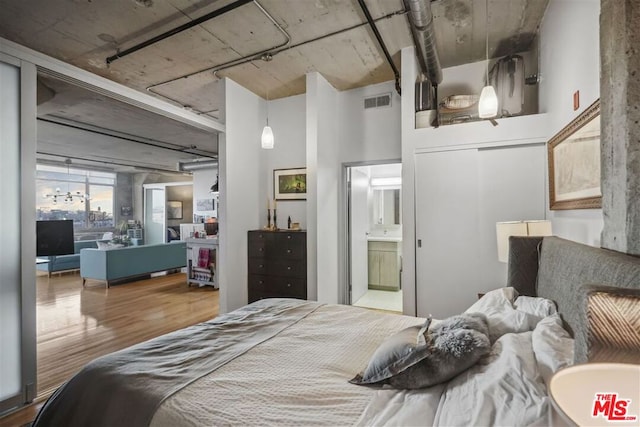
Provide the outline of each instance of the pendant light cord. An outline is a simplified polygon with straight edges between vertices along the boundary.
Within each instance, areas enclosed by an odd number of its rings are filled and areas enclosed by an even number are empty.
[[[489,61],[488,52],[488,34],[489,30],[488,25],[489,21],[488,6],[488,0],[485,0],[485,16],[486,14],[485,21],[485,44],[486,66],[486,83],[487,87],[489,85],[488,70]]]

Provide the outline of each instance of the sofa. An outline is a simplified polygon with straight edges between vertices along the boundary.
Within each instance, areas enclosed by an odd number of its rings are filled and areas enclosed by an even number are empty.
[[[80,250],[87,248],[97,248],[97,242],[106,242],[106,240],[82,240],[74,242],[74,254],[42,257],[38,257],[39,259],[48,260],[48,262],[37,263],[36,268],[38,270],[47,272],[50,277],[53,272],[59,272],[63,271],[76,270],[80,268]]]
[[[186,266],[186,241],[175,241],[169,243],[102,249],[85,248],[80,251],[80,273],[84,287],[87,278],[106,282],[107,288],[116,281],[144,276],[154,272],[178,269]]]

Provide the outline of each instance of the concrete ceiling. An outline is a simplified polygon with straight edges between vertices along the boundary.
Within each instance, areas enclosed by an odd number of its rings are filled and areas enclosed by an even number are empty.
[[[231,4],[235,0],[0,0],[0,36],[44,53],[135,89],[149,93],[202,114],[217,117],[222,102],[219,87],[219,77],[228,77],[264,98],[275,99],[305,92],[305,73],[318,70],[336,89],[344,90],[392,80],[393,74],[368,26],[357,0],[256,0],[107,64],[106,58],[206,14]],[[438,52],[443,68],[478,61],[485,58],[485,36],[488,27],[489,55],[495,57],[530,50],[549,0],[488,0],[489,24],[487,28],[485,0],[435,0],[432,4]],[[184,145],[184,129],[170,123],[163,128],[158,117],[149,125],[149,113],[140,115],[140,124],[134,124],[137,113],[124,108],[110,114],[94,105],[111,101],[88,94],[78,94],[83,102],[78,106],[67,105],[61,109],[54,97],[38,114],[47,119],[63,119],[176,145]],[[401,0],[365,0],[369,9],[395,63],[400,66],[400,49],[413,44]],[[191,145],[209,152],[216,151],[195,132]],[[264,51],[270,52],[268,60],[259,59]]]

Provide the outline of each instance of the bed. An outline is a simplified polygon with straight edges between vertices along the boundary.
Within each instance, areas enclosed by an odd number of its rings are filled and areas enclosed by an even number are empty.
[[[67,425],[142,426],[269,425],[548,425],[551,406],[546,387],[551,375],[563,367],[597,357],[619,358],[638,363],[638,348],[632,336],[640,330],[637,324],[629,324],[632,338],[618,339],[616,333],[621,327],[609,328],[598,313],[604,298],[622,298],[620,322],[628,322],[627,310],[637,312],[640,282],[640,259],[551,237],[542,240],[514,239],[508,279],[511,286],[491,291],[467,310],[469,316],[479,316],[487,321],[490,346],[485,355],[447,381],[419,389],[399,389],[380,384],[358,385],[348,382],[369,369],[376,354],[400,331],[425,325],[425,319],[375,312],[360,308],[288,299],[262,300],[212,320],[146,342],[94,360],[53,394],[35,419],[34,426]],[[430,333],[448,322],[433,321],[425,333]]]

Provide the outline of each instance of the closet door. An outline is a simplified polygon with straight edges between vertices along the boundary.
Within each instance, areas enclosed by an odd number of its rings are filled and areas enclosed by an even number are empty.
[[[464,310],[464,299],[460,296],[468,291],[468,287],[476,278],[478,267],[478,154],[477,150],[463,150],[420,154],[416,155],[416,290],[417,315],[423,317],[430,315],[441,319]]]
[[[443,318],[462,312],[477,299],[477,293],[506,286],[506,264],[498,262],[495,226],[496,222],[535,219],[543,219],[545,214],[545,144],[529,145],[416,154],[416,292],[418,317],[431,314],[436,318]]]
[[[36,69],[32,64],[23,64],[11,58],[5,58],[0,52],[0,138],[2,149],[0,160],[0,169],[3,181],[0,187],[0,194],[3,204],[0,214],[0,221],[3,225],[2,246],[0,254],[0,415],[34,400],[36,388],[36,323],[35,294],[36,290],[35,269],[35,147]]]

